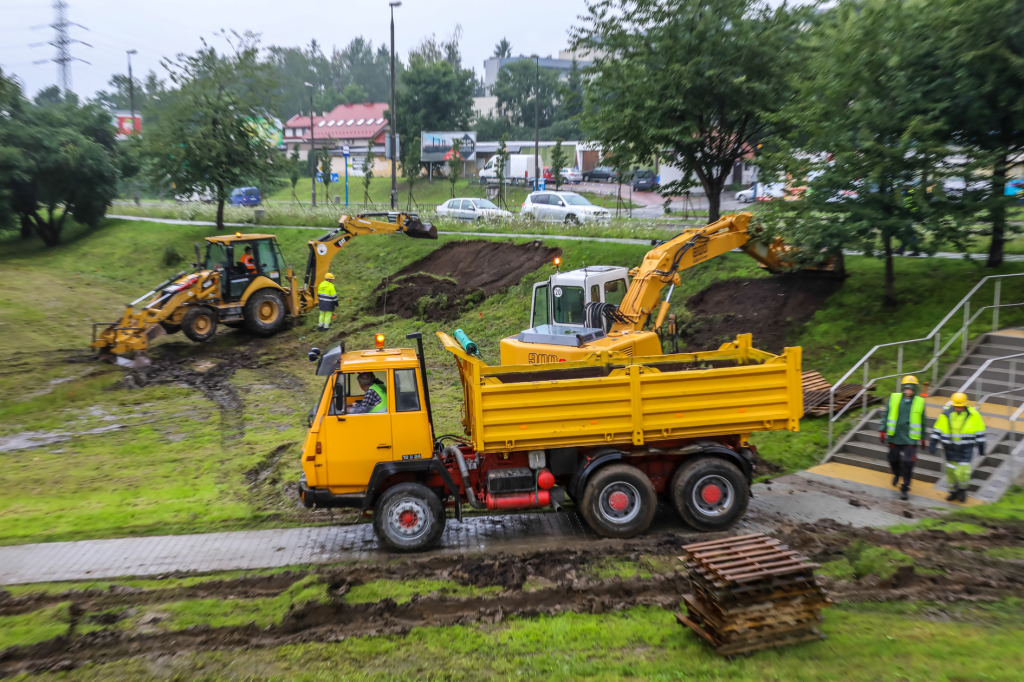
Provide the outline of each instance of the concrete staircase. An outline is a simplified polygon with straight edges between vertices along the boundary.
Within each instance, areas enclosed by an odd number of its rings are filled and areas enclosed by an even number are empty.
[[[1009,418],[1024,402],[1024,330],[1008,329],[984,334],[937,384],[926,399],[926,432],[930,441],[932,426],[953,393],[958,392],[988,359],[1020,354],[1020,359],[995,361],[972,382],[966,391],[974,404],[984,395],[1019,388],[1018,392],[990,397],[980,408],[987,430],[985,458],[975,457],[968,495],[982,502],[995,502],[1024,470],[1024,414],[1019,425],[1020,434],[1015,433]],[[874,408],[839,442],[824,461],[889,474],[888,448],[878,441],[885,408]],[[946,492],[945,463],[941,447],[933,456],[925,450],[919,450],[913,479]]]

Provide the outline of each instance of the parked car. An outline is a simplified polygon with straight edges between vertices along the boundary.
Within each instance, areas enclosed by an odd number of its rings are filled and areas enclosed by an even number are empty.
[[[573,224],[584,222],[605,222],[610,220],[609,211],[601,207],[594,206],[585,197],[573,192],[545,192],[530,193],[522,205],[521,214],[525,216],[530,216],[539,220],[561,222]]]
[[[500,220],[514,217],[510,212],[502,209],[489,200],[480,198],[456,198],[445,202],[437,207],[436,212],[439,217],[449,217],[454,219],[467,221],[488,220]]]
[[[615,169],[607,166],[598,166],[591,170],[582,172],[582,182],[602,182],[613,183],[617,181],[617,175]]]
[[[742,203],[752,203],[754,200],[755,189],[752,185],[750,188],[736,192],[735,197],[736,200]]]
[[[234,188],[228,198],[228,203],[232,205],[245,206],[257,206],[261,204],[262,200],[260,192],[257,187],[246,187],[242,188]]]
[[[562,183],[573,183],[582,181],[582,175],[579,170],[570,168],[563,168],[561,171]],[[551,167],[547,166],[543,168],[543,176],[546,182],[554,183],[555,180],[553,171]]]
[[[778,183],[759,184],[756,201],[769,201],[774,199],[785,198],[786,192],[785,183],[777,182]]]
[[[632,175],[632,180],[631,184],[634,191],[653,191],[657,189],[657,180],[653,171],[648,169],[638,169]]]

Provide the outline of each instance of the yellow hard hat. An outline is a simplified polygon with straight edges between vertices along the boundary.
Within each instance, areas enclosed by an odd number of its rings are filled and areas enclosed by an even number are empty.
[[[334,280],[334,275],[330,273],[326,273],[324,277],[327,280]]]
[[[902,380],[901,385],[911,384],[918,385],[919,383],[915,376],[911,375],[906,375]]]
[[[953,394],[951,399],[953,406],[957,406],[964,407],[968,406],[968,399],[966,394],[961,392]]]

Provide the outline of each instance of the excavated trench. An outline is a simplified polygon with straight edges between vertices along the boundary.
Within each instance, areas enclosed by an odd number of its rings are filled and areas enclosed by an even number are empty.
[[[353,636],[405,634],[415,627],[500,622],[511,615],[525,617],[566,612],[601,613],[643,605],[677,609],[681,595],[689,591],[689,581],[675,557],[686,540],[681,536],[666,533],[633,540],[570,550],[551,550],[479,557],[433,557],[380,564],[359,564],[206,582],[186,587],[144,590],[126,587],[47,594],[28,594],[15,599],[0,590],[0,615],[24,614],[71,600],[73,621],[105,628],[79,635],[74,632],[33,645],[12,647],[0,652],[0,676],[63,670],[130,657],[238,648],[268,648],[297,642],[334,641]],[[1024,530],[998,527],[976,535],[928,530],[894,534],[883,530],[857,529],[832,521],[786,527],[777,534],[784,542],[820,563],[839,558],[855,540],[898,550],[914,558],[914,567],[904,567],[886,580],[873,576],[853,581],[820,579],[837,602],[920,600],[939,602],[988,601],[1024,596],[1024,561],[992,558],[982,552],[995,547],[1024,547]],[[313,572],[327,585],[328,602],[301,606],[288,612],[278,625],[210,628],[202,625],[183,630],[132,632],[117,627],[123,615],[141,607],[188,599],[247,599],[277,596]],[[399,604],[389,598],[375,603],[345,603],[350,589],[373,580],[447,579],[465,585],[502,587],[499,593],[462,599],[433,593]],[[642,566],[643,557],[656,557],[660,562],[643,564],[650,577],[597,579],[593,570],[609,560]]]
[[[468,240],[448,243],[439,249],[382,280],[375,291],[374,313],[378,315],[395,314],[404,318],[418,318],[437,321],[450,321],[494,293],[516,284],[525,276],[562,253],[560,249],[545,247],[538,241],[518,245],[510,243],[485,240]]]

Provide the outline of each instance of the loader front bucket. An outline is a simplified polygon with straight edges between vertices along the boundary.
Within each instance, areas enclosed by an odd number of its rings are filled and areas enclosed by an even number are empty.
[[[405,219],[405,234],[412,238],[429,239],[437,240],[437,231],[435,226],[431,223],[424,223],[417,217],[410,216]]]

